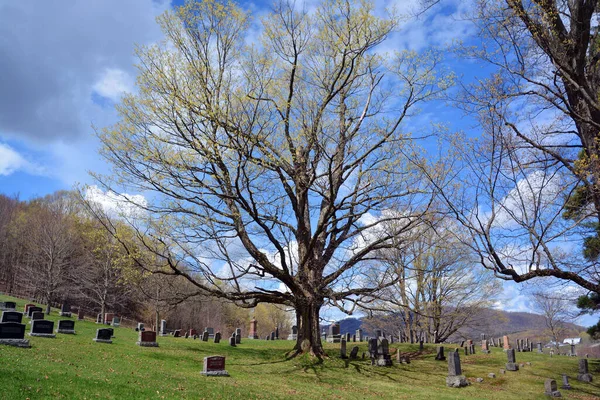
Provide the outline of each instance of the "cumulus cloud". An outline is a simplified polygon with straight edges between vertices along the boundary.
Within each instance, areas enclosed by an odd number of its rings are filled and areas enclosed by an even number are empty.
[[[6,176],[18,171],[25,171],[31,174],[39,175],[43,173],[42,168],[30,162],[18,152],[6,144],[0,143],[0,175]]]
[[[84,196],[87,201],[99,205],[107,214],[115,216],[132,217],[141,216],[144,212],[143,208],[147,207],[148,203],[143,195],[133,195],[125,193],[118,194],[112,191],[103,191],[95,185],[92,185],[87,188]]]
[[[93,88],[100,95],[108,98],[116,102],[124,93],[133,91],[134,85],[134,80],[127,72],[117,68],[107,68],[103,73],[100,79],[96,83]]]

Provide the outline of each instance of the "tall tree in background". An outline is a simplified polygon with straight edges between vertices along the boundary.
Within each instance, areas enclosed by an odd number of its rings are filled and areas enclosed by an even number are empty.
[[[98,134],[103,143],[102,155],[114,166],[115,177],[99,179],[108,189],[145,192],[153,199],[134,224],[160,246],[145,242],[168,266],[170,274],[185,276],[203,293],[235,301],[239,305],[252,308],[263,301],[295,308],[299,333],[295,351],[323,355],[319,329],[319,310],[327,302],[350,313],[359,302],[396,283],[398,278],[382,264],[364,264],[379,250],[393,245],[391,239],[413,228],[429,203],[428,189],[414,165],[418,154],[404,124],[416,103],[436,96],[449,85],[449,78],[435,75],[437,60],[435,56],[401,52],[388,59],[376,52],[398,21],[375,16],[369,2],[326,1],[311,13],[296,10],[293,4],[281,3],[263,21],[256,41],[249,46],[246,41],[252,34],[248,15],[233,3],[191,1],[158,19],[166,39],[159,45],[139,48],[139,94],[127,96],[118,107],[122,121]],[[380,276],[375,285],[366,286],[361,276],[376,267]],[[390,221],[396,221],[394,230],[377,229]]]
[[[478,120],[483,132],[482,139],[475,141],[460,140],[464,146],[446,166],[451,173],[442,191],[454,215],[472,234],[465,243],[478,253],[480,263],[503,279],[521,282],[540,277],[552,277],[576,284],[592,292],[600,293],[600,276],[598,267],[600,214],[600,94],[598,2],[587,0],[520,1],[514,0],[480,0],[475,2],[476,17],[472,20],[479,30],[478,45],[459,49],[462,56],[480,61],[493,70],[491,76],[467,84],[457,103]],[[467,185],[459,189],[455,183],[461,180]],[[439,1],[424,1],[429,7]]]
[[[566,322],[572,319],[572,313],[569,312],[573,308],[571,303],[567,299],[560,297],[560,293],[551,293],[537,292],[532,295],[534,304],[537,310],[544,316],[545,322],[548,332],[551,337],[555,347],[559,348],[560,341],[565,334],[566,330]]]

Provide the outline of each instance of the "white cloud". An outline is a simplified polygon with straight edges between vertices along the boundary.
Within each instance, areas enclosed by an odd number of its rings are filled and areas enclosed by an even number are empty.
[[[20,170],[36,175],[43,175],[43,169],[27,160],[20,154],[9,146],[5,144],[0,143],[0,175],[8,176],[15,172]]]
[[[94,91],[103,96],[115,101],[119,100],[122,95],[127,92],[132,92],[134,87],[134,80],[127,72],[117,68],[108,68],[103,71],[102,76],[93,86]]]
[[[133,195],[125,193],[119,194],[112,191],[103,191],[95,185],[87,187],[85,194],[85,200],[100,205],[105,212],[111,215],[126,217],[133,217],[138,216],[144,213],[143,208],[147,207],[147,201],[143,195]]]

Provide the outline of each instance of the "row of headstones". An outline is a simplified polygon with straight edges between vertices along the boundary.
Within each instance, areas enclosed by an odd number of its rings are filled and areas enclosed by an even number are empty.
[[[0,344],[10,345],[20,347],[29,347],[29,341],[25,339],[26,324],[22,323],[23,313],[12,311],[3,311],[0,321]],[[42,319],[33,319],[30,321],[31,325],[29,336],[52,338],[55,337],[54,330],[54,321],[50,321]],[[71,320],[60,320],[55,333],[68,334],[75,334],[74,326],[75,322]]]
[[[72,317],[71,305],[67,302],[65,302],[61,305],[61,309],[58,316],[68,317]],[[29,315],[32,308],[33,308],[33,312],[39,312],[43,311],[42,308],[38,307],[34,304],[29,303],[24,306],[24,312]],[[81,307],[77,310],[78,312],[78,320],[84,320],[84,311]]]

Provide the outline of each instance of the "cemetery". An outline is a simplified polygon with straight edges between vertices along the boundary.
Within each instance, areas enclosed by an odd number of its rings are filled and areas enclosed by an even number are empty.
[[[0,366],[0,397],[8,399],[93,398],[156,398],[173,399],[196,398],[228,399],[232,398],[307,399],[331,398],[334,393],[343,393],[344,399],[384,399],[391,398],[430,399],[542,399],[559,394],[566,399],[592,399],[600,397],[600,378],[600,360],[565,356],[550,357],[549,353],[504,351],[503,344],[511,347],[517,343],[509,338],[498,346],[482,344],[490,353],[470,352],[474,342],[465,341],[466,356],[459,343],[424,344],[421,352],[420,344],[392,343],[382,336],[347,341],[345,332],[339,333],[337,324],[332,330],[336,343],[324,342],[326,357],[320,361],[306,354],[292,359],[288,357],[294,341],[282,339],[254,339],[257,322],[248,321],[247,325],[232,332],[229,340],[219,341],[222,332],[214,331],[212,339],[206,341],[167,334],[160,336],[145,324],[144,330],[136,329],[139,325],[103,327],[90,318],[78,322],[75,313],[70,320],[61,315],[58,307],[42,320],[45,332],[51,332],[48,322],[60,328],[76,329],[76,334],[57,334],[51,341],[45,337],[27,336],[21,313],[17,311],[7,311],[0,326],[0,352],[3,362]],[[16,310],[23,310],[26,301],[0,295],[0,300],[17,302]],[[509,372],[509,364],[515,364],[519,370]],[[11,345],[2,345],[3,340],[19,342]]]

